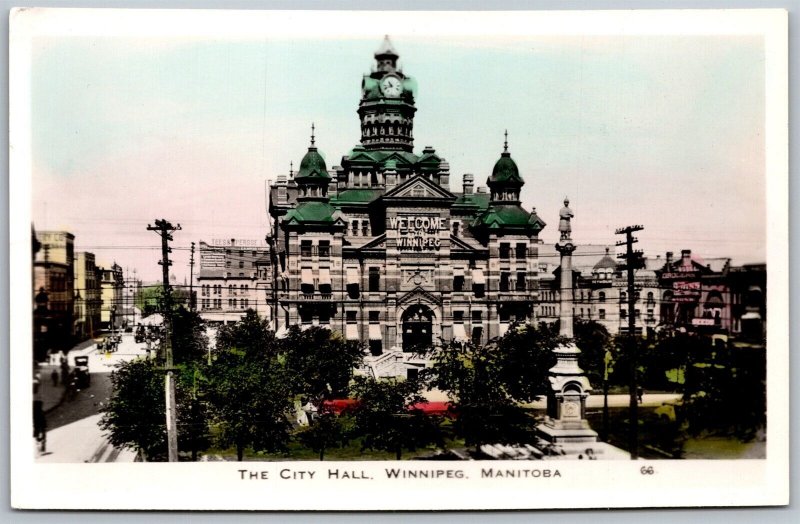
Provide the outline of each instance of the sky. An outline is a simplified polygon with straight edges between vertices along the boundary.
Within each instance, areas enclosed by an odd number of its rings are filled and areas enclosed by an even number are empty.
[[[648,257],[688,248],[701,257],[732,257],[735,264],[766,261],[764,47],[758,36],[450,36],[442,38],[392,34],[404,73],[418,80],[415,152],[430,144],[451,164],[451,190],[461,191],[461,174],[474,173],[477,185],[483,186],[502,150],[504,130],[508,130],[509,150],[525,180],[521,201],[549,224],[539,236],[546,242],[557,241],[558,212],[566,195],[574,212],[573,237],[579,244],[614,245],[616,228],[641,223],[638,246]],[[362,75],[370,71],[385,28],[376,28],[376,34],[345,39],[276,38],[56,36],[34,38],[31,59],[32,219],[37,230],[65,229],[76,235],[76,249],[94,252],[102,265],[114,261],[148,282],[160,279],[160,238],[146,227],[160,217],[183,226],[174,236],[173,271],[180,282],[189,276],[189,243],[222,239],[263,239],[266,232],[265,184],[298,165],[308,146],[311,122],[316,125],[316,143],[331,168],[358,142],[360,134],[357,112]]]

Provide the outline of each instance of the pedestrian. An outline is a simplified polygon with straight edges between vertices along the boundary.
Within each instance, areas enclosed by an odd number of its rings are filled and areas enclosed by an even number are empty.
[[[638,403],[640,403],[640,405],[643,401],[643,394],[644,392],[642,387],[638,387],[637,390],[637,395]]]
[[[46,421],[44,413],[41,386],[41,378],[40,374],[37,370],[34,375],[33,386],[33,436],[36,440],[38,444],[40,453],[44,453],[46,449]]]
[[[53,387],[58,387],[59,377],[58,369],[54,368],[51,373],[51,378],[53,385]]]

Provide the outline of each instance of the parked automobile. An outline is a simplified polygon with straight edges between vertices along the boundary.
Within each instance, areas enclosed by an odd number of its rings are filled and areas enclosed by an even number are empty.
[[[89,356],[75,356],[75,366],[74,370],[76,381],[77,388],[87,388],[90,384],[90,376],[88,363],[89,361]]]

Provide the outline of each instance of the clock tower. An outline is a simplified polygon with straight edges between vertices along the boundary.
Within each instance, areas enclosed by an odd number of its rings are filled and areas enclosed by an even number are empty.
[[[403,74],[397,67],[398,55],[387,35],[381,46],[374,54],[377,63],[374,71],[362,79],[362,94],[358,111],[361,123],[361,143],[366,150],[398,151],[413,152],[413,117],[416,110],[414,103],[416,92],[416,83],[412,78]]]

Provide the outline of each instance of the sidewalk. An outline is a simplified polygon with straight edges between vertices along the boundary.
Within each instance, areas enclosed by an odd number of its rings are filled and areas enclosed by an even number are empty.
[[[679,393],[665,393],[649,394],[645,392],[639,407],[659,407],[664,403],[678,401],[683,396]],[[625,407],[629,406],[629,395],[625,394],[610,394],[608,397],[608,403],[609,407]],[[422,394],[429,402],[444,402],[448,401],[447,395],[443,392],[438,390],[431,390]],[[602,394],[592,394],[587,398],[586,407],[593,409],[603,407],[604,399]],[[532,403],[525,404],[526,407],[537,409],[546,409],[546,400],[542,399]]]
[[[107,441],[98,425],[101,415],[97,414],[47,432],[46,452],[36,454],[36,463],[63,463],[134,462],[136,458],[136,453],[127,449],[116,449]]]

